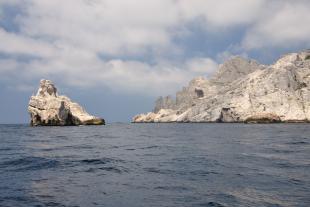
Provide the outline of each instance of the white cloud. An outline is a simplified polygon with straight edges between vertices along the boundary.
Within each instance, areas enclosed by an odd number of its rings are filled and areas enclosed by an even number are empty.
[[[205,74],[205,75],[209,74],[213,72],[218,68],[218,64],[213,60],[210,58],[196,58],[189,60],[186,64],[188,69],[191,71],[198,73]]]
[[[266,15],[262,15],[258,21],[249,29],[245,38],[242,43],[244,48],[248,50],[253,49],[267,47],[273,47],[288,48],[293,46],[297,46],[303,44],[306,46],[310,46],[310,11],[309,13],[310,5],[310,1],[283,1],[284,3],[272,5],[273,9],[266,11]]]
[[[177,36],[181,38],[190,23],[196,22],[208,32],[227,32],[237,27],[243,27],[246,32],[245,39],[240,42],[234,42],[233,45],[242,45],[243,51],[238,51],[246,57],[245,51],[262,47],[281,47],[287,43],[292,44],[309,43],[309,29],[310,21],[308,1],[300,0],[295,1],[279,0],[270,1],[264,0],[154,0],[147,1],[141,0],[60,0],[45,1],[39,0],[0,0],[0,7],[6,4],[20,6],[22,12],[16,16],[15,21],[19,28],[16,34],[0,27],[0,53],[8,56],[0,61],[1,80],[19,81],[21,86],[28,85],[23,83],[34,79],[47,78],[55,79],[68,85],[87,87],[108,87],[118,91],[134,92],[152,95],[172,92],[186,83],[191,78],[200,75],[207,75],[213,72],[217,67],[217,63],[209,57],[185,57],[182,61],[176,62],[166,58],[182,55],[182,48],[174,41]],[[225,51],[217,56],[221,60],[230,55],[229,51]],[[16,56],[29,56],[33,58],[25,62],[19,60]]]
[[[232,47],[227,50],[223,52],[217,54],[217,56],[216,60],[220,63],[222,63],[234,57],[239,56],[244,58],[247,59],[249,58],[246,52],[240,52],[240,49],[235,47]]]
[[[139,0],[126,0],[128,1],[108,0],[102,1],[68,0],[64,1],[60,0],[47,1],[37,0],[32,0],[30,4],[26,7],[27,17],[19,19],[23,33],[32,37],[39,37],[56,42],[60,44],[69,44],[84,49],[86,48],[95,52],[115,55],[132,53],[134,54],[138,53],[143,54],[149,48],[155,49],[160,48],[166,48],[170,46],[170,36],[168,29],[174,26],[178,23],[178,14],[172,0],[160,0],[147,2]]]
[[[84,57],[80,56],[80,58],[74,59],[70,59],[70,57],[58,58],[46,60],[34,60],[28,63],[20,63],[14,60],[4,61],[0,61],[1,72],[6,73],[6,77],[0,77],[0,79],[11,78],[15,78],[15,83],[18,82],[18,89],[23,88],[21,83],[34,79],[49,78],[68,85],[82,87],[98,87],[103,89],[107,87],[117,92],[138,93],[151,96],[156,95],[161,95],[163,92],[169,94],[173,93],[194,77],[204,75],[213,72],[216,63],[209,59],[199,59],[187,60],[182,67],[175,67],[174,65],[165,63],[158,63],[154,66],[147,63],[136,61],[126,61],[114,59],[115,60],[104,61],[90,57]],[[204,64],[205,68],[197,64],[199,63]]]
[[[206,27],[213,27],[218,28],[229,27],[233,27],[237,25],[249,24],[256,20],[260,13],[264,8],[266,0],[232,0],[234,1],[228,0],[181,0],[180,3],[181,7],[186,19],[190,20],[194,18],[201,17],[206,21]]]
[[[0,28],[0,38],[1,42],[0,47],[0,51],[9,54],[16,54],[31,55],[41,57],[49,57],[57,53],[57,49],[53,47],[53,45],[49,43],[42,41],[23,36],[24,35],[18,35],[14,33],[10,33]]]

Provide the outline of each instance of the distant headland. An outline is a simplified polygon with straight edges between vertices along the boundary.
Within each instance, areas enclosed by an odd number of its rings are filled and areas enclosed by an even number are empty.
[[[51,81],[42,79],[40,82],[40,86],[36,95],[31,97],[29,103],[28,110],[30,114],[31,118],[30,126],[64,126],[87,125],[105,125],[105,120],[88,114],[80,105],[71,101],[68,97],[64,96],[59,96],[57,93],[57,89]]]
[[[287,54],[271,65],[262,65],[253,60],[247,60],[241,57],[235,57],[222,64],[215,75],[209,79],[199,77],[192,80],[189,84],[176,94],[176,100],[169,96],[165,97],[160,97],[156,102],[153,112],[138,115],[133,118],[133,122],[137,123],[152,122],[234,122],[257,123],[269,123],[290,122],[297,123],[310,121],[310,49],[296,53]]]

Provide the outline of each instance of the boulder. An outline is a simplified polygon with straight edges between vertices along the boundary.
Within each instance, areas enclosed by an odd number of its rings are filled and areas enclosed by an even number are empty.
[[[86,125],[105,125],[105,120],[88,114],[80,105],[76,103],[71,101],[68,97],[64,96],[58,96],[57,89],[53,83],[49,80],[40,80],[40,86],[36,95],[31,97],[29,103],[28,110],[30,114],[31,119],[30,126],[63,126]]]

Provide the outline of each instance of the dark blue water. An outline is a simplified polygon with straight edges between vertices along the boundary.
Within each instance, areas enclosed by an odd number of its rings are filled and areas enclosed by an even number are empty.
[[[194,206],[310,206],[310,125],[299,124],[248,125],[242,124],[113,124],[105,126],[66,127],[41,127],[33,128],[23,125],[0,125],[0,207],[39,206],[106,206],[125,207],[179,206],[183,207]]]

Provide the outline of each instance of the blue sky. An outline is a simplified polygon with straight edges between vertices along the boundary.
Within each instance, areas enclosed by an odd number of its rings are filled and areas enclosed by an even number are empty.
[[[283,54],[310,48],[310,1],[306,0],[233,0],[78,0],[0,0],[0,123],[28,123],[27,108],[29,97],[36,92],[40,78],[51,79],[56,85],[60,93],[66,95],[86,108],[89,113],[105,118],[108,122],[129,121],[135,114],[150,111],[157,96],[173,94],[195,76],[210,76],[222,62],[234,55],[238,55],[255,59],[264,64],[270,64]]]

